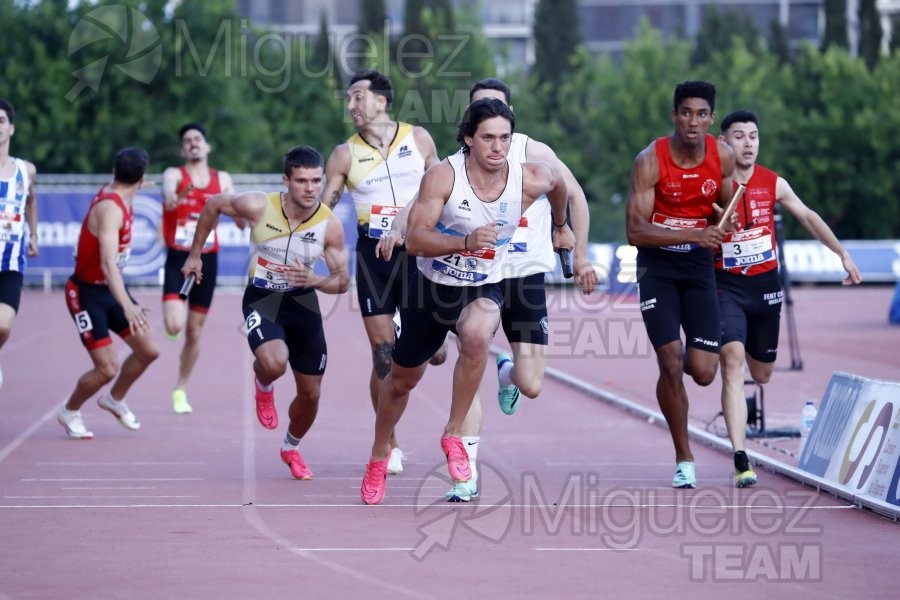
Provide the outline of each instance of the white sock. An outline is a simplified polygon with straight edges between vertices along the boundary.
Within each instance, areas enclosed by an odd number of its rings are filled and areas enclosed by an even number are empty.
[[[256,382],[256,384],[259,388],[261,391],[268,392],[272,390],[273,388],[273,383],[271,383],[267,385],[262,384],[262,381],[261,383],[257,377]]]
[[[478,436],[462,436],[462,441],[467,452],[469,459],[470,468],[472,473],[472,480],[475,481],[478,477],[476,463],[478,448],[480,437]]]
[[[300,439],[294,437],[287,431],[282,446],[283,451],[297,450],[299,446]]]
[[[504,387],[512,385],[511,376],[511,371],[514,365],[513,361],[510,360],[503,363],[499,369],[498,373],[499,381],[499,385]]]

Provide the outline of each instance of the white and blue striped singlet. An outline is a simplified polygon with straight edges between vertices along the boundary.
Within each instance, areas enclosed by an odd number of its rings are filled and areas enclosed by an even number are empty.
[[[30,185],[26,164],[22,159],[14,158],[16,170],[12,177],[5,179],[0,179],[0,248],[3,252],[0,256],[0,270],[22,272],[25,266],[26,244],[30,233],[25,218],[25,211]]]

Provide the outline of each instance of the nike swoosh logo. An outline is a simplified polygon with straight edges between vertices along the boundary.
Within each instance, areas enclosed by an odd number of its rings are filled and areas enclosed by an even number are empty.
[[[471,446],[473,446],[477,444],[479,442],[467,442],[466,445]]]
[[[458,465],[456,468],[458,475],[460,475],[460,480],[467,481],[471,478],[471,472],[468,461],[466,462],[465,467],[461,469]]]

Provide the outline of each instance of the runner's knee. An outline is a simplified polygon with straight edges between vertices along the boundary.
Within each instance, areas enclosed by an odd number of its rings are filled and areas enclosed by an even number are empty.
[[[379,342],[374,346],[372,351],[373,365],[373,371],[378,379],[384,379],[390,371],[391,367],[391,356],[393,348],[392,344],[385,342]]]
[[[755,364],[750,364],[750,370],[751,376],[754,381],[760,384],[765,384],[770,381],[774,368],[774,363],[759,363]]]
[[[160,353],[159,349],[154,346],[150,348],[144,349],[137,353],[139,359],[146,365],[148,365],[153,362],[159,357]]]
[[[543,374],[531,373],[524,376],[520,376],[518,370],[516,373],[516,378],[520,381],[516,384],[521,393],[530,398],[536,398],[540,393],[542,389],[543,378]]]
[[[684,371],[684,360],[681,352],[665,352],[660,349],[657,358],[659,367],[660,375],[663,379],[679,380],[683,377]]]
[[[691,375],[695,383],[701,386],[709,386],[715,379],[717,371],[717,361],[713,360],[714,361],[692,361],[691,366]]]
[[[97,363],[95,367],[95,370],[99,376],[103,379],[104,384],[112,381],[116,376],[119,369],[119,365],[117,360],[114,358],[110,360],[104,360]]]
[[[282,358],[268,355],[257,357],[258,371],[258,375],[261,380],[268,381],[273,381],[281,377],[286,372],[287,364],[287,357]]]

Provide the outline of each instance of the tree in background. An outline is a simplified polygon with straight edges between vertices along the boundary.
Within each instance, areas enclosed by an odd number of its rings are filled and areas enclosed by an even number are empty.
[[[414,77],[421,74],[423,62],[428,62],[428,55],[432,53],[435,43],[440,35],[454,32],[454,12],[449,0],[405,0],[403,36],[396,44],[396,60],[401,70]]]
[[[389,72],[395,84],[395,117],[429,128],[442,156],[456,150],[455,127],[468,101],[467,90],[476,79],[499,75],[511,84],[519,129],[551,145],[582,183],[590,202],[593,241],[624,241],[623,215],[633,157],[655,137],[671,133],[671,92],[680,80],[704,78],[718,85],[718,116],[741,107],[760,114],[765,140],[761,162],[786,175],[799,195],[822,215],[841,239],[900,238],[900,180],[894,172],[900,161],[900,112],[894,107],[900,94],[900,54],[883,55],[873,69],[836,46],[823,53],[808,43],[788,62],[757,38],[735,35],[698,65],[691,62],[691,42],[665,38],[645,20],[616,60],[579,49],[552,85],[493,62],[498,52],[485,39],[475,10],[457,12],[450,29],[436,8],[421,10],[421,33],[431,46],[414,77],[392,63],[384,35],[375,36],[365,65]],[[0,1],[0,54],[4,61],[2,95],[17,107],[16,147],[45,173],[109,173],[109,158],[123,145],[143,145],[151,155],[151,173],[178,162],[177,128],[189,119],[207,124],[217,166],[233,172],[279,172],[283,150],[302,142],[327,151],[352,131],[341,92],[332,79],[314,70],[313,38],[256,29],[234,10],[233,0],[178,3],[172,13],[170,0],[100,0],[71,5],[65,0],[6,1]],[[131,40],[113,34],[78,45],[90,21],[102,22],[106,31],[130,33]],[[129,66],[130,40],[146,50]],[[787,236],[806,235],[788,218]],[[149,80],[137,66],[159,67]],[[97,64],[102,78],[87,77]],[[143,58],[157,56],[158,65]]]
[[[474,81],[497,74],[497,68],[493,61],[494,55],[482,33],[480,21],[470,13],[463,12],[448,18],[449,3],[434,3],[421,11],[418,23],[418,35],[427,41],[425,54],[418,59],[414,72],[406,55],[398,55],[398,64],[393,65],[390,74],[395,87],[393,113],[395,118],[426,127],[435,141],[440,157],[457,151],[456,127],[468,103],[468,89]]]
[[[881,43],[883,32],[880,20],[880,16],[876,6],[876,0],[860,0],[858,12],[859,18],[859,55],[870,69],[874,68],[878,62],[881,54]]]
[[[825,29],[821,47],[823,51],[828,49],[833,46],[845,49],[849,48],[847,29],[848,25],[846,16],[847,8],[846,0],[824,0],[824,9]]]
[[[387,19],[387,10],[385,0],[361,0],[360,15],[357,28],[358,33],[364,35],[374,35],[379,36],[383,33]]]
[[[791,52],[789,42],[789,34],[786,28],[778,20],[774,19],[770,23],[770,29],[768,39],[769,49],[778,59],[780,65],[787,65],[791,60]]]
[[[386,33],[388,15],[385,0],[362,0],[360,8],[360,15],[357,27],[357,33],[362,39],[353,40],[348,46],[348,50],[354,55],[366,52],[370,47],[364,40],[371,40],[379,44],[383,44]],[[358,57],[347,64],[350,71],[358,71],[366,68],[366,58]]]
[[[574,0],[538,0],[535,10],[533,29],[535,48],[535,57],[534,72],[540,82],[554,84],[559,82],[563,75],[569,71],[571,59],[582,40],[578,11],[578,3]]]
[[[841,238],[851,239],[896,237],[900,232],[900,204],[895,201],[869,206],[874,198],[896,198],[900,185],[894,172],[898,157],[897,146],[887,136],[900,134],[900,118],[895,111],[885,111],[885,100],[900,92],[900,78],[895,72],[900,64],[896,57],[882,63],[871,72],[864,63],[835,48],[822,53],[806,47],[797,57],[794,71],[786,75],[781,93],[792,100],[789,128],[778,138],[776,157],[771,166],[786,175],[799,195],[822,216]],[[787,237],[806,236],[796,224],[786,223]]]
[[[607,56],[591,57],[583,48],[577,52],[571,67],[554,92],[562,100],[555,109],[546,109],[534,87],[514,91],[513,104],[516,108],[517,128],[550,145],[573,172],[587,194],[591,215],[591,235],[593,240],[624,241],[624,217],[633,158],[655,138],[671,133],[672,93],[677,82],[696,77],[690,63],[691,43],[683,40],[673,39],[664,41],[661,32],[652,28],[648,20],[642,19],[634,38],[626,44],[620,61],[616,64]],[[532,79],[528,79],[528,86],[539,85]],[[539,87],[544,94],[545,84]]]
[[[338,58],[333,51],[326,12],[322,10],[320,20],[320,26],[318,35],[315,40],[310,61],[310,69],[314,72],[321,73],[323,77],[329,77],[333,79],[334,87],[341,89],[343,80],[341,68]]]
[[[419,73],[421,68],[421,57],[427,54],[429,46],[423,15],[425,8],[425,0],[405,0],[404,11],[403,34],[401,39],[397,41],[395,53],[395,57],[402,71],[409,73]]]
[[[272,163],[272,155],[277,152],[273,130],[282,126],[266,119],[263,98],[270,94],[280,94],[291,87],[293,61],[280,36],[269,37],[249,27],[230,0],[212,0],[205,2],[183,2],[178,4],[170,21],[163,20],[155,25],[163,37],[165,52],[169,57],[149,87],[150,94],[159,95],[159,102],[135,99],[135,104],[148,105],[148,121],[164,107],[170,130],[162,150],[173,157],[166,162],[181,161],[177,144],[172,144],[173,121],[196,120],[204,123],[215,147],[217,164],[232,172],[252,172]],[[148,93],[131,84],[123,89],[134,89],[138,93]],[[134,104],[120,105],[120,110],[129,112]],[[152,160],[156,163],[155,148],[148,148]],[[221,140],[238,140],[238,144],[217,143]]]
[[[731,46],[734,37],[739,37],[749,46],[756,46],[760,38],[760,34],[749,14],[731,9],[720,10],[715,5],[707,7],[703,13],[703,18],[695,40],[694,50],[691,58],[692,64],[697,65],[705,63],[723,49]]]
[[[892,55],[897,54],[898,49],[900,49],[900,14],[895,14],[891,16],[891,30],[892,32],[889,49],[889,54]]]

